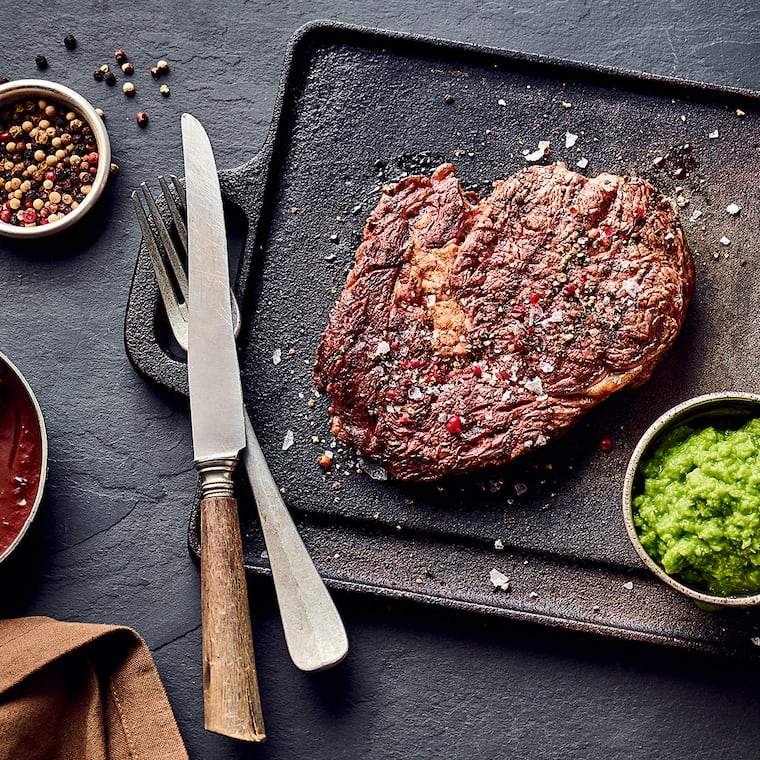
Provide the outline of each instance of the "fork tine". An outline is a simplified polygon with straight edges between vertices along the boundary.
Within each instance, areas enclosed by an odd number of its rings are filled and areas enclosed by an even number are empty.
[[[177,342],[183,349],[187,351],[187,328],[186,303],[179,303],[176,293],[145,211],[137,191],[134,191],[131,196],[146,247],[149,252],[159,290],[171,328]],[[153,200],[145,183],[141,185],[144,196]]]
[[[179,206],[174,194],[170,191],[169,186],[166,180],[163,176],[159,176],[158,181],[164,196],[167,202],[168,208],[183,247],[186,252],[188,249],[188,237],[185,216],[186,210],[183,195],[177,192],[179,199]],[[176,189],[179,184],[176,177],[172,176],[171,178]],[[184,269],[181,276],[185,276]],[[180,274],[175,272],[175,276]]]
[[[171,175],[171,179],[177,194],[181,206],[186,212],[186,194],[185,189],[179,181],[175,175]]]
[[[144,181],[140,187],[173,274],[172,278],[166,265],[153,229],[136,191],[132,195],[134,206],[153,264],[160,291],[173,333],[180,347],[187,351],[188,339],[188,308],[187,301],[188,285],[187,272],[180,258],[177,248],[147,185]],[[186,254],[187,250],[187,229],[185,220],[186,206],[186,197],[184,188],[175,176],[171,174],[170,179],[174,189],[173,194],[165,177],[160,176],[158,180],[167,203],[170,214],[177,228],[178,236]],[[241,316],[237,300],[231,290],[231,306],[235,337],[239,334],[241,326]],[[178,288],[183,300],[178,299],[177,290]]]
[[[167,258],[177,279],[177,284],[179,288],[182,299],[186,304],[188,296],[188,286],[187,279],[184,268],[180,260],[174,243],[161,215],[153,197],[149,191],[146,183],[142,183],[141,187],[156,229],[162,242]]]

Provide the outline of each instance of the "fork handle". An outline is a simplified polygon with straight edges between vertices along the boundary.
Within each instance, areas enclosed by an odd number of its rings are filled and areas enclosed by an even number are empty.
[[[348,640],[340,615],[303,542],[270,471],[246,411],[244,416],[247,444],[242,455],[258,511],[268,554],[286,642],[292,660],[299,669],[306,671],[324,670],[341,662],[348,653]]]
[[[205,728],[210,731],[248,741],[260,742],[266,739],[256,672],[237,503],[233,496],[211,494],[203,497],[200,504],[201,520],[201,589],[204,708]]]

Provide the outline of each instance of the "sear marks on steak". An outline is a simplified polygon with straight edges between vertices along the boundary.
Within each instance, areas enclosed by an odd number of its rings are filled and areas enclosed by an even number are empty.
[[[605,174],[589,179],[560,164],[528,168],[495,185],[491,196],[480,201],[461,189],[452,165],[442,165],[429,177],[413,176],[387,188],[367,222],[355,262],[318,347],[314,374],[317,388],[332,394],[331,423],[333,433],[382,465],[396,478],[423,481],[508,461],[551,440],[577,422],[582,414],[618,389],[645,381],[679,332],[694,285],[694,269],[678,216],[671,203],[643,179]]]

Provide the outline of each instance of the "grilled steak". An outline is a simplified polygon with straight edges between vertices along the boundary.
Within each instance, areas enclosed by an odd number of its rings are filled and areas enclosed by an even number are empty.
[[[495,185],[491,195],[481,201],[462,190],[451,165],[442,165],[429,177],[413,176],[387,188],[368,220],[352,269],[318,347],[314,374],[317,387],[332,394],[331,419],[332,432],[384,466],[396,478],[422,481],[506,462],[553,439],[574,424],[582,414],[620,388],[645,381],[679,332],[694,285],[693,263],[673,205],[643,179],[605,174],[589,179],[559,164],[525,169]]]

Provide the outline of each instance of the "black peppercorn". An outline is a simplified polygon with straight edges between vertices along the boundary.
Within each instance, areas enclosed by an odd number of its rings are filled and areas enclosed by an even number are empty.
[[[104,73],[100,68],[93,70],[93,78],[97,81],[103,81],[104,79]]]
[[[108,71],[103,75],[104,77],[105,82],[110,86],[114,85],[116,81],[116,78],[112,71]]]
[[[70,34],[65,36],[63,41],[66,48],[72,50],[76,48],[77,42],[74,36]]]
[[[44,55],[36,55],[35,62],[38,68],[43,70],[48,67],[48,61]]]

